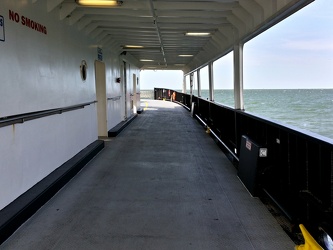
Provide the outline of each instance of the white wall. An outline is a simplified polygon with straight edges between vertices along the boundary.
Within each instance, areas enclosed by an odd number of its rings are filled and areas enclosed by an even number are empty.
[[[96,48],[89,48],[90,43],[89,39],[81,37],[76,28],[65,24],[65,21],[59,21],[58,15],[57,11],[47,13],[44,1],[39,1],[34,4],[27,4],[28,1],[6,1],[1,6],[0,13],[5,19],[5,42],[0,43],[1,64],[0,107],[0,117],[39,110],[54,108],[90,101],[95,99],[94,70],[94,60],[96,56]],[[9,19],[9,10],[18,14],[21,18],[25,16],[43,25],[47,28],[47,35],[38,32],[21,24],[21,20],[17,23]],[[86,82],[81,80],[79,68],[83,58],[88,62],[88,73]]]
[[[5,42],[0,41],[0,118],[25,113],[79,104],[96,100],[95,85],[94,62],[97,58],[97,50],[94,42],[78,31],[77,27],[68,25],[65,20],[60,21],[58,9],[47,13],[46,0],[37,2],[4,0],[1,5],[0,14],[5,19]],[[0,210],[81,150],[97,139],[97,117],[96,104],[91,104],[85,108],[1,128],[0,129]],[[115,82],[116,77],[120,76],[120,65],[122,59],[109,48],[103,48],[103,60],[106,65],[106,84],[107,97],[123,96],[121,84]],[[108,129],[112,128],[122,120],[122,104],[121,99],[107,103]],[[17,22],[9,19],[9,10],[18,14],[21,19],[23,15],[45,26],[47,30],[47,35],[22,25],[21,20]],[[80,65],[82,60],[86,60],[88,66],[87,79],[83,81],[80,75]],[[131,71],[138,73],[138,68],[131,64]],[[128,83],[129,89],[132,83]]]
[[[96,139],[96,105],[93,104],[81,109],[26,122],[22,124],[17,124],[1,128],[0,129],[0,208],[1,209],[58,167]]]

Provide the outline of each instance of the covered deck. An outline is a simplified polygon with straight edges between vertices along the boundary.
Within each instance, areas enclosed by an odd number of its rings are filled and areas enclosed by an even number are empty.
[[[1,245],[0,249],[192,249],[293,249],[295,245],[260,200],[251,196],[237,177],[237,171],[217,145],[196,120],[191,117],[189,112],[175,103],[164,101],[147,100],[142,102],[145,111],[141,114],[123,131],[116,137],[105,141],[106,147],[92,160],[61,190],[6,241]]]

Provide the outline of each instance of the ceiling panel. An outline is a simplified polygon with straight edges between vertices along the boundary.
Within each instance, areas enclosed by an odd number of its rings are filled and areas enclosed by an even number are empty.
[[[233,46],[247,41],[306,5],[314,0],[199,0],[123,0],[121,6],[110,8],[82,7],[73,0],[47,0],[47,11],[59,11],[60,21],[67,20],[69,25],[74,25],[88,36],[96,40],[96,43],[105,48],[112,46],[112,50],[122,55],[129,54],[140,62],[138,66],[142,69],[148,68],[165,69],[182,69],[185,73],[202,66],[232,50]],[[185,32],[210,32],[209,36],[202,37],[186,36]],[[128,49],[124,48],[125,45],[140,45],[144,48]],[[142,59],[149,59],[154,61],[139,61]],[[184,54],[192,56],[184,57],[179,56]]]

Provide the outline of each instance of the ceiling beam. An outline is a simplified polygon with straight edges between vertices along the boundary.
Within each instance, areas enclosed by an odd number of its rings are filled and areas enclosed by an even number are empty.
[[[77,4],[73,3],[63,3],[62,5],[61,3],[60,12],[60,20],[64,20],[67,16],[68,18],[72,12],[77,8]]]
[[[47,11],[50,12],[60,5],[61,4],[62,4],[64,0],[47,0]]]

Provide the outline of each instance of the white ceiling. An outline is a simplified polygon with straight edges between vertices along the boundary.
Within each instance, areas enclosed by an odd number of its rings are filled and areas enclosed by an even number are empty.
[[[181,69],[186,73],[207,63],[227,53],[232,49],[234,44],[247,41],[306,5],[314,0],[200,0],[124,0],[121,6],[110,8],[100,8],[82,7],[73,0],[47,0],[47,11],[59,10],[60,21],[67,21],[69,25],[76,25],[78,29],[95,40],[103,48],[110,47],[118,53],[129,54],[138,60],[140,69]],[[202,37],[189,37],[184,34],[189,31],[196,32],[211,32],[212,36]],[[145,48],[130,51],[123,48],[124,45],[141,45]],[[192,55],[192,57],[180,57],[181,54]],[[140,59],[148,59],[153,61],[140,62]]]

